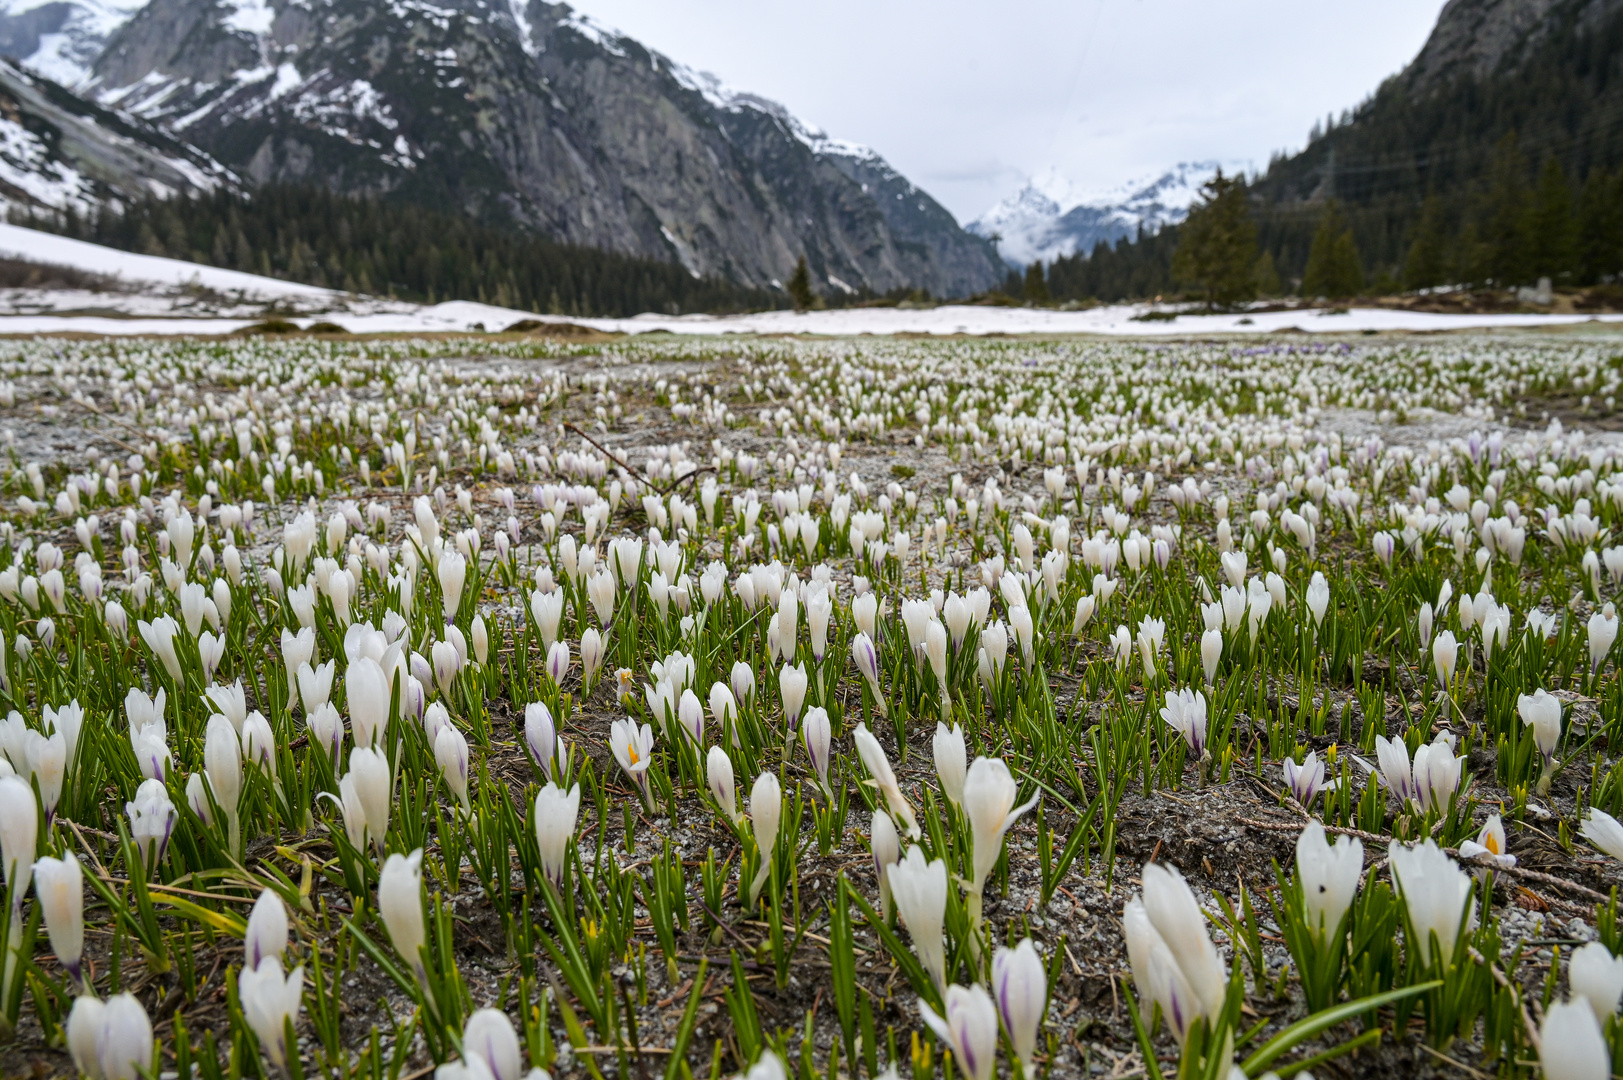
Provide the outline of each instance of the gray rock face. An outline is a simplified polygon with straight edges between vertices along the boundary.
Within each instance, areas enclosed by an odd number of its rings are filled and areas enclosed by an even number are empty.
[[[6,208],[90,212],[100,203],[134,200],[154,194],[202,193],[220,186],[237,186],[237,179],[202,152],[146,124],[90,104],[53,83],[26,72],[7,61],[0,61],[0,201]]]
[[[1623,0],[1448,0],[1420,53],[1401,75],[1411,90],[1422,92],[1463,75],[1481,78],[1493,73],[1502,63],[1513,63],[1520,52],[1543,36],[1553,24],[1551,16],[1564,8],[1577,16],[1580,23],[1595,20],[1623,5]]]
[[[776,104],[728,90],[630,39],[609,34],[563,5],[490,0],[153,0],[115,33],[94,66],[90,89],[103,102],[131,112],[205,149],[249,180],[318,182],[348,192],[391,193],[480,215],[501,212],[559,239],[679,262],[697,275],[717,273],[754,286],[785,282],[802,253],[826,289],[923,287],[938,295],[962,295],[992,286],[1004,273],[990,244],[963,231],[947,211],[871,152],[835,142],[801,124]]]

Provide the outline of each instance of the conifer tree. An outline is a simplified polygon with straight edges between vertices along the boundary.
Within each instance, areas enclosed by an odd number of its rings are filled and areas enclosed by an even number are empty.
[[[1524,160],[1519,151],[1516,132],[1508,132],[1495,147],[1483,219],[1482,239],[1486,246],[1488,276],[1501,288],[1526,282],[1530,277],[1528,226],[1531,221]]]
[[[1528,229],[1529,247],[1529,277],[1534,278],[1546,276],[1554,280],[1575,276],[1577,241],[1570,188],[1559,160],[1552,155],[1545,158],[1531,208],[1531,218]]]
[[[1041,304],[1049,303],[1050,293],[1045,279],[1043,262],[1039,259],[1034,261],[1027,267],[1023,285],[1025,299],[1032,303]]]
[[[1180,228],[1178,246],[1172,260],[1172,277],[1199,295],[1208,310],[1231,306],[1255,295],[1252,270],[1256,252],[1256,228],[1250,217],[1244,183],[1239,177],[1226,177],[1220,170],[1202,186],[1202,201],[1193,208]]]
[[[1332,199],[1326,203],[1310,248],[1302,284],[1302,292],[1304,296],[1343,299],[1354,296],[1363,288],[1364,278],[1361,261],[1351,228],[1347,225],[1338,202]]]
[[[1447,245],[1440,202],[1435,194],[1429,194],[1424,202],[1404,266],[1402,282],[1405,289],[1414,290],[1431,288],[1444,284],[1447,276]]]
[[[1579,283],[1590,284],[1615,276],[1623,266],[1623,172],[1614,173],[1602,168],[1594,168],[1590,172],[1583,187],[1578,206],[1579,235],[1577,257]]]
[[[803,254],[798,260],[796,267],[788,282],[787,289],[796,312],[805,312],[813,306],[816,298],[810,283],[809,270],[805,256]]]
[[[1253,268],[1252,279],[1256,295],[1263,297],[1276,297],[1282,293],[1282,285],[1272,253],[1265,249],[1258,258]]]

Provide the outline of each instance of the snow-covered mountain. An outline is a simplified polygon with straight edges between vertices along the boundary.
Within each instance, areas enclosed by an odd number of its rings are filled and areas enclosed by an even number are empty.
[[[1053,169],[1030,179],[1016,194],[1004,199],[966,227],[969,232],[989,239],[997,235],[999,253],[1010,265],[1023,266],[1039,258],[1046,262],[1059,256],[1090,252],[1099,241],[1110,243],[1135,234],[1140,226],[1151,232],[1182,220],[1198,197],[1201,185],[1221,167],[1230,172],[1238,170],[1230,163],[1211,161],[1180,163],[1156,179],[1132,182],[1100,194],[1081,193]]]
[[[237,187],[237,178],[205,153],[134,117],[110,111],[75,96],[54,83],[0,60],[0,213],[11,209],[65,211],[87,216],[100,204],[210,191],[220,186]]]
[[[65,86],[74,86],[88,77],[91,67],[112,34],[136,12],[147,0],[0,0],[0,55],[18,60],[24,67]]]

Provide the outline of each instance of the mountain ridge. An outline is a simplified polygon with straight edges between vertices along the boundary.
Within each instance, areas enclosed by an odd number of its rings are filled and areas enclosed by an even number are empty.
[[[1089,195],[1076,192],[1054,169],[1031,177],[1018,191],[1002,200],[966,226],[967,230],[986,238],[998,235],[1001,256],[1008,265],[1020,268],[1038,259],[1051,263],[1055,258],[1090,253],[1098,243],[1112,244],[1136,235],[1141,229],[1152,233],[1183,220],[1199,193],[1200,186],[1221,167],[1233,170],[1233,162],[1181,162],[1154,179],[1132,180],[1106,192]]]
[[[315,183],[349,193],[394,196],[434,206],[453,205],[481,218],[505,217],[566,243],[679,262],[695,275],[722,275],[748,286],[782,286],[803,254],[816,281],[831,290],[880,292],[921,287],[939,295],[967,295],[994,285],[1004,272],[990,245],[960,228],[953,216],[871,150],[831,138],[774,101],[730,88],[556,3],[491,0],[234,0],[152,0],[111,35],[80,88],[104,106],[120,110],[200,146],[249,182]]]

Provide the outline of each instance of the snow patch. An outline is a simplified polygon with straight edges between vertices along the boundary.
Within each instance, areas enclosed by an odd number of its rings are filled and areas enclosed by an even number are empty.
[[[509,0],[510,10],[519,34],[520,44],[524,52],[532,57],[538,55],[538,50],[533,41],[533,30],[526,12],[527,0]]]
[[[230,12],[221,21],[221,25],[230,30],[259,37],[269,34],[276,14],[265,0],[219,0],[217,6]]]
[[[284,96],[299,86],[302,79],[295,65],[289,62],[284,62],[277,67],[275,81],[268,92],[269,100],[274,101]]]
[[[27,197],[17,201],[24,205],[37,204],[87,215],[95,205],[94,192],[91,183],[78,172],[61,162],[51,160],[49,148],[40,138],[14,121],[0,117],[0,183],[18,190]]]
[[[620,31],[606,27],[582,13],[571,11],[559,24],[575,31],[612,55],[623,58],[628,55],[623,42],[630,39]]]

